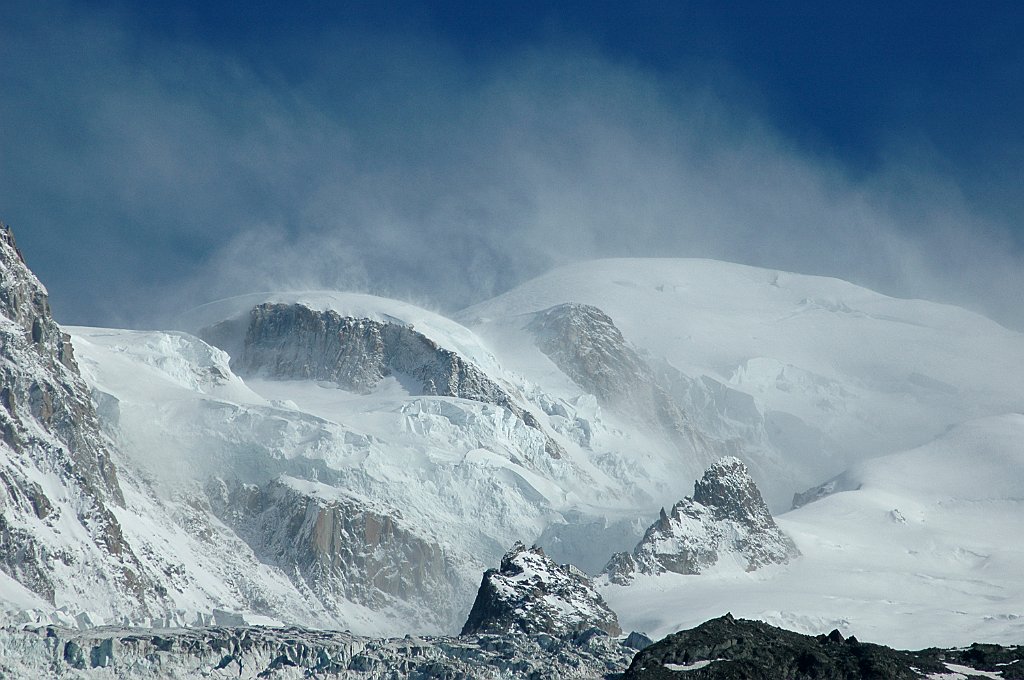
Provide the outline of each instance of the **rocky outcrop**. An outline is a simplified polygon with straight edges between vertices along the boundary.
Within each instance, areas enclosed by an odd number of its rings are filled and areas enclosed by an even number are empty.
[[[570,565],[558,565],[545,556],[539,547],[528,548],[517,542],[502,559],[500,568],[485,571],[475,602],[461,634],[532,634],[565,635],[596,628],[608,634],[619,635],[621,631],[615,613],[611,611],[583,572]]]
[[[225,321],[200,331],[202,339],[230,352],[235,349],[231,362],[231,369],[243,377],[254,376],[280,380],[307,380],[332,383],[343,389],[366,393],[387,376],[400,375],[414,381],[417,394],[454,397],[494,404],[508,410],[530,427],[544,432],[535,416],[507,391],[473,363],[403,323],[343,316],[332,310],[318,311],[301,304],[264,303],[253,307],[243,331],[236,320]],[[545,432],[547,453],[557,458],[565,453]],[[236,347],[237,335],[245,335],[240,349]]]
[[[603,571],[613,583],[628,584],[636,573],[653,574],[668,572],[683,574],[698,574],[717,564],[727,555],[749,572],[769,564],[784,563],[798,554],[795,544],[778,528],[745,465],[736,458],[723,458],[705,472],[702,478],[696,481],[692,498],[685,498],[674,505],[668,514],[663,508],[657,522],[651,525],[632,553],[617,553]]]
[[[536,313],[526,328],[533,333],[535,344],[560,370],[584,390],[597,397],[598,401],[617,410],[632,414],[666,432],[681,447],[703,451],[713,446],[692,426],[688,417],[666,389],[650,365],[624,337],[608,315],[594,306],[575,303],[564,303]]]
[[[534,635],[441,637],[367,638],[344,632],[316,631],[300,628],[238,628],[216,627],[169,630],[107,629],[80,631],[48,627],[24,630],[0,629],[0,677],[129,680],[164,680],[188,678],[232,678],[237,680],[327,678],[339,680],[392,680],[399,677],[414,680],[506,680],[513,677],[541,680],[603,679],[617,676],[626,668],[635,650],[606,635],[591,634],[559,637],[544,634]]]
[[[282,568],[302,591],[311,591],[332,611],[345,599],[377,610],[405,611],[419,623],[442,629],[453,622],[460,604],[468,598],[471,587],[455,568],[456,560],[434,541],[410,527],[399,512],[323,484],[283,476],[264,485],[228,484],[218,479],[207,485],[213,511],[242,537],[261,559]]]
[[[860,483],[853,480],[848,473],[843,473],[824,483],[810,488],[802,492],[795,493],[792,502],[792,509],[796,509],[820,500],[836,493],[847,491],[856,490],[860,488]]]
[[[27,267],[9,228],[0,224],[0,453],[0,569],[52,604],[60,596],[56,573],[66,571],[93,577],[134,599],[134,607],[144,609],[147,593],[152,594],[140,573],[139,562],[124,540],[119,523],[111,509],[124,503],[109,441],[101,434],[95,408],[76,364],[70,340],[52,318],[45,289]],[[89,545],[80,544],[70,534],[88,537]]]
[[[682,677],[704,680],[858,680],[865,678],[880,680],[916,680],[922,678],[962,678],[969,676],[1024,678],[1024,648],[977,644],[959,649],[930,649],[912,652],[895,650],[881,645],[859,642],[853,635],[846,639],[837,629],[826,635],[808,636],[781,629],[759,621],[736,619],[727,614],[692,629],[675,633],[639,652],[624,675],[624,680],[663,680]]]

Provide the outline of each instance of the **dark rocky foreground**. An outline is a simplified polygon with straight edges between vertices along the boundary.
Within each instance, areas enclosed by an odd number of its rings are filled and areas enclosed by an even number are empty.
[[[624,680],[657,680],[673,678],[692,680],[898,680],[934,677],[949,680],[969,678],[972,670],[999,674],[980,677],[1024,678],[1024,648],[977,644],[961,649],[929,649],[918,651],[900,651],[879,645],[859,642],[855,637],[844,638],[837,630],[825,635],[807,636],[771,626],[762,622],[734,618],[728,614],[689,630],[675,633],[639,652],[624,675]]]

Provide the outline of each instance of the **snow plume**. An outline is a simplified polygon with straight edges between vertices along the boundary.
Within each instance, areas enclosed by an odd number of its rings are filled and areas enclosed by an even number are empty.
[[[921,143],[890,144],[887,158],[870,168],[851,168],[822,150],[786,138],[763,116],[765,94],[725,68],[691,65],[667,76],[621,60],[585,44],[510,48],[472,60],[433,36],[413,31],[379,32],[326,27],[301,44],[282,37],[263,45],[264,59],[212,42],[154,32],[125,14],[85,12],[69,4],[43,2],[0,21],[0,145],[4,219],[16,227],[41,276],[50,283],[57,315],[63,321],[142,326],[162,322],[164,313],[233,293],[279,287],[355,287],[457,310],[568,260],[616,256],[699,256],[843,278],[895,295],[928,297],[971,305],[1011,325],[1024,325],[1019,299],[1024,269],[1006,212],[964,199],[963,178]]]

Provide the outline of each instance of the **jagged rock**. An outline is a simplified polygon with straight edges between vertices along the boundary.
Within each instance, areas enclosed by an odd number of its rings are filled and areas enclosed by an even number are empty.
[[[485,571],[476,599],[461,634],[510,634],[515,633],[561,635],[596,629],[618,636],[621,632],[615,613],[610,610],[584,573],[571,565],[558,565],[546,557],[540,547],[526,548],[524,544],[517,542],[502,559],[500,568]]]
[[[242,537],[262,559],[278,566],[302,589],[310,589],[330,608],[343,598],[377,610],[389,607],[408,608],[413,613],[430,611],[435,628],[452,624],[459,604],[469,598],[464,577],[454,568],[455,559],[438,544],[409,526],[398,512],[327,485],[282,476],[264,485],[231,484],[216,479],[208,486],[213,511]]]
[[[533,414],[476,365],[403,323],[343,316],[332,310],[318,311],[301,304],[264,303],[253,307],[243,331],[238,320],[228,320],[202,330],[199,335],[208,342],[233,353],[231,369],[243,377],[254,376],[283,380],[310,380],[333,383],[344,389],[366,393],[387,376],[396,374],[409,377],[419,382],[419,394],[456,397],[498,405],[512,413],[526,424],[545,434],[547,453],[559,459],[565,452],[543,429]],[[244,333],[241,349],[237,348],[237,336]]]
[[[930,649],[913,652],[895,650],[884,646],[860,642],[854,637],[845,638],[836,630],[827,635],[807,636],[775,627],[759,621],[736,619],[727,614],[690,630],[675,633],[639,652],[624,675],[624,680],[658,680],[682,677],[704,680],[776,680],[782,678],[793,680],[859,680],[866,678],[881,680],[910,680],[925,677],[966,677],[945,664],[954,664],[988,674],[999,672],[999,678],[1024,677],[1024,648],[977,644],[965,649]]]
[[[123,538],[121,528],[110,506],[123,506],[124,500],[108,439],[102,434],[90,393],[79,372],[68,336],[51,317],[46,290],[26,265],[9,228],[0,223],[0,453],[0,569],[52,604],[60,593],[54,572],[64,568],[114,584],[114,589],[134,600],[131,606],[142,612],[152,592],[141,575],[139,562]],[[82,545],[62,535],[56,525],[70,520],[92,544]]]
[[[776,524],[744,464],[734,457],[722,459],[707,470],[695,484],[693,498],[685,498],[674,505],[669,514],[662,509],[658,521],[651,525],[632,553],[616,553],[603,571],[613,583],[628,584],[636,573],[653,574],[672,572],[683,574],[698,574],[717,563],[726,554],[730,554],[749,571],[771,564],[784,563],[799,554],[795,546]]]

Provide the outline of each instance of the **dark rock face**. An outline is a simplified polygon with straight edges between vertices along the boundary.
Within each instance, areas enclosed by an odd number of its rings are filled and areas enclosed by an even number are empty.
[[[812,487],[802,492],[795,493],[792,502],[792,509],[796,509],[820,500],[833,494],[851,490],[855,490],[860,488],[860,484],[848,478],[847,474],[844,473],[820,485]]]
[[[58,560],[68,565],[71,558],[61,547],[62,538],[54,528],[59,518],[70,514],[94,543],[94,556],[122,590],[143,601],[146,589],[139,576],[140,566],[122,536],[121,527],[107,505],[122,505],[124,501],[108,440],[101,433],[89,390],[79,374],[68,335],[52,319],[45,289],[27,267],[8,227],[0,225],[0,451],[4,452],[0,464],[0,569],[52,603],[55,587],[49,561]],[[52,478],[61,489],[47,492],[33,478]]]
[[[695,484],[693,497],[684,499],[675,504],[669,514],[662,510],[658,521],[651,525],[632,553],[617,553],[603,570],[613,583],[628,584],[636,573],[657,574],[668,571],[683,574],[697,574],[717,563],[722,554],[732,553],[751,571],[769,564],[784,563],[799,554],[794,544],[778,527],[744,464],[736,458],[724,458],[707,470]]]
[[[395,606],[433,613],[435,625],[451,624],[457,605],[469,594],[458,586],[465,581],[454,569],[454,560],[439,545],[407,527],[399,511],[382,508],[325,485],[283,477],[264,485],[228,484],[218,480],[209,485],[210,502],[215,513],[241,536],[261,558],[280,567],[302,589],[312,591],[329,609],[342,598],[376,609]]]
[[[618,636],[621,632],[615,613],[610,610],[584,573],[570,565],[558,565],[547,558],[539,547],[528,548],[517,542],[502,559],[500,568],[485,571],[476,600],[461,635],[484,634],[533,634],[566,635],[594,629]]]
[[[330,310],[316,311],[300,304],[265,303],[257,306],[251,311],[240,354],[232,356],[231,368],[242,377],[255,376],[285,380],[297,379],[331,382],[346,390],[366,393],[387,376],[396,375],[406,376],[418,383],[419,394],[456,397],[498,405],[512,413],[530,427],[544,432],[535,417],[503,388],[471,362],[404,324],[346,317]],[[203,330],[199,335],[205,340],[230,352],[233,335],[240,332],[237,322],[227,321]],[[565,453],[545,432],[547,453],[557,458]]]
[[[652,368],[624,337],[608,315],[596,307],[577,303],[564,303],[537,313],[527,328],[533,332],[537,346],[564,373],[585,390],[598,398],[602,403],[637,414],[653,424],[660,425],[674,438],[692,438],[695,434],[684,413],[658,381]]]
[[[708,680],[859,680],[867,678],[879,680],[916,680],[934,673],[949,678],[955,676],[945,664],[951,663],[985,671],[1000,671],[1005,678],[1024,678],[1024,649],[977,644],[965,649],[942,650],[931,649],[914,652],[897,651],[884,646],[859,642],[855,637],[845,638],[837,631],[814,637],[795,633],[760,622],[734,618],[727,614],[692,629],[673,634],[639,652],[624,675],[624,680],[658,680],[681,677]]]

